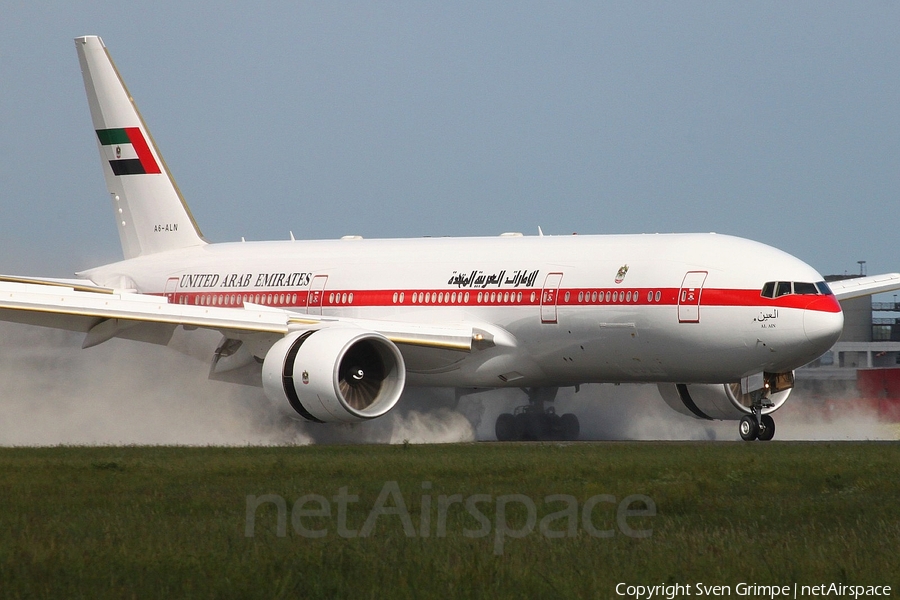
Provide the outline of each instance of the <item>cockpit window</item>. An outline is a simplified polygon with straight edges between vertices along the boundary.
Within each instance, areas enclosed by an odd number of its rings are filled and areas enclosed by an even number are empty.
[[[814,283],[798,282],[794,282],[794,294],[811,295],[815,295],[819,293]]]
[[[775,297],[778,297],[791,294],[792,290],[792,286],[791,282],[778,282],[776,285]]]
[[[772,282],[766,282],[762,288],[761,293],[762,297],[775,299],[779,297],[792,294],[801,295],[831,295],[832,291],[824,281],[815,283],[803,282],[796,282],[774,281]]]

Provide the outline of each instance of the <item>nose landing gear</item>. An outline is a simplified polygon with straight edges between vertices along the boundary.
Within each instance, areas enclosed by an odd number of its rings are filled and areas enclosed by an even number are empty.
[[[533,388],[527,390],[529,404],[517,407],[513,413],[503,413],[497,419],[495,426],[495,433],[499,441],[517,441],[521,440],[542,441],[554,440],[567,441],[577,440],[580,432],[580,425],[576,415],[569,413],[557,415],[553,406],[545,407],[545,402],[553,402],[559,388]]]
[[[763,409],[775,406],[768,398],[766,391],[761,391],[758,395],[754,397],[750,415],[746,415],[740,420],[739,427],[739,431],[741,438],[745,441],[752,441],[756,440],[765,441],[769,441],[773,439],[775,434],[775,423],[773,417],[769,414],[762,414]]]

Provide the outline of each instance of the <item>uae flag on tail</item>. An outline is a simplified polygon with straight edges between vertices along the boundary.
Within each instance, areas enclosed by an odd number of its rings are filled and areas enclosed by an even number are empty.
[[[157,174],[161,171],[139,127],[129,127],[97,130],[98,139],[115,176],[142,174]]]

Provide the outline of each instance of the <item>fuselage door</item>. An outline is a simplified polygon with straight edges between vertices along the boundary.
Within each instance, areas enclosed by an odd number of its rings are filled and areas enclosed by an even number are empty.
[[[179,278],[175,277],[170,277],[167,281],[164,294],[167,299],[169,303],[174,303],[175,298],[175,294],[177,290],[179,283]]]
[[[699,311],[702,289],[704,283],[708,273],[704,271],[692,271],[686,273],[680,289],[678,301],[678,318],[680,323],[696,323],[700,321],[700,315]]]
[[[559,287],[563,276],[563,273],[549,273],[545,280],[541,296],[541,319],[542,323],[557,323],[557,307]]]
[[[307,302],[307,313],[313,315],[322,315],[322,306],[324,298],[324,291],[328,276],[326,275],[316,275],[311,281],[308,293]]]

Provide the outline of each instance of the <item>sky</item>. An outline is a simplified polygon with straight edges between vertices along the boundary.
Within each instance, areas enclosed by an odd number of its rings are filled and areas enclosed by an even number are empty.
[[[900,180],[900,3],[885,1],[855,3],[787,2],[370,2],[30,2],[10,0],[0,10],[0,273],[59,277],[122,258],[72,38],[90,33],[102,36],[204,234],[211,241],[320,238],[496,235],[505,232],[562,234],[712,231],[755,239],[796,255],[823,273],[856,273],[864,259],[869,274],[899,270],[897,198]]]

